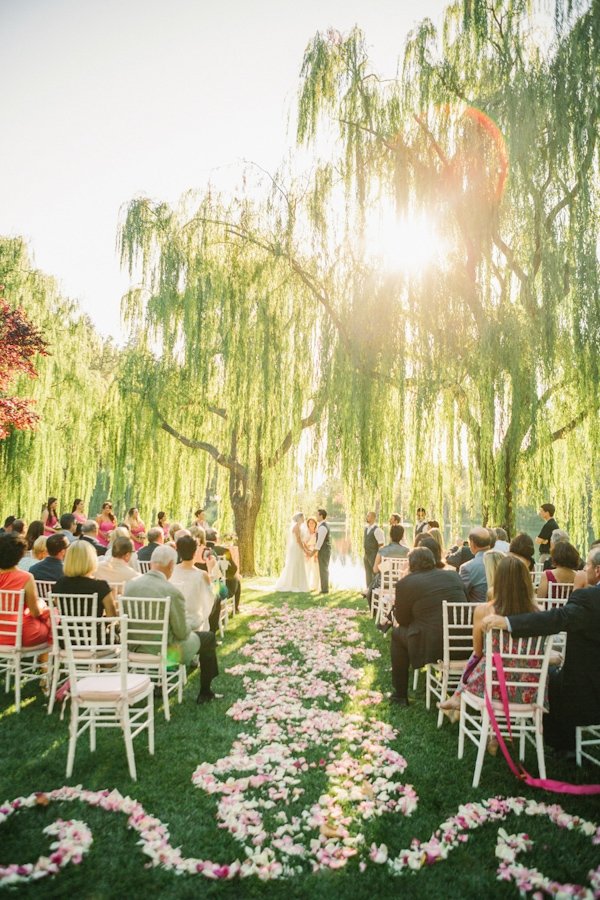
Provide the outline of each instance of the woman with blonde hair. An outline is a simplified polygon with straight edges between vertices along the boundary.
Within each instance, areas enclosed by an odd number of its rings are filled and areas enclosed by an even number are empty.
[[[98,562],[98,557],[92,545],[85,541],[75,541],[68,548],[63,562],[64,574],[55,584],[53,588],[53,594],[66,594],[89,595],[90,599],[89,607],[84,614],[89,615],[101,616],[104,612],[108,617],[118,615],[113,594],[108,582],[95,578]],[[90,598],[97,593],[97,605],[94,609]]]
[[[488,588],[487,595],[487,603],[493,603],[493,589],[496,572],[500,563],[507,555],[503,552],[492,549],[485,552],[483,558],[484,566]]]
[[[41,535],[34,541],[31,551],[32,556],[24,556],[19,562],[18,567],[20,570],[28,572],[32,565],[48,556],[46,544],[48,539],[45,535]]]

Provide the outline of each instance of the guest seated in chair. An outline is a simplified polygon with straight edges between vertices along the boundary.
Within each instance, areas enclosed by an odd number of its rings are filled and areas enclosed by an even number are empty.
[[[150,561],[153,553],[156,548],[164,544],[164,534],[163,529],[158,526],[149,528],[147,536],[149,542],[139,550],[137,551],[138,561]]]
[[[46,545],[47,555],[45,558],[31,566],[30,573],[36,581],[44,581],[55,582],[63,576],[63,562],[67,549],[69,545],[66,537],[62,534],[52,534],[47,539]]]
[[[206,703],[216,698],[211,688],[212,679],[219,673],[216,655],[216,641],[214,633],[208,630],[192,631],[186,622],[186,602],[182,592],[169,581],[173,574],[177,559],[177,552],[171,547],[166,545],[157,547],[153,554],[150,571],[129,583],[127,589],[127,596],[156,598],[171,597],[169,621],[168,646],[169,657],[175,662],[189,665],[195,656],[199,654],[200,672],[200,691],[197,699],[197,703]],[[139,652],[156,652],[156,647],[152,645],[138,647]]]
[[[112,545],[112,552],[111,556],[105,556],[99,560],[98,569],[99,576],[112,583],[126,583],[140,576],[139,572],[132,568],[130,564],[133,554],[133,543],[131,539],[127,537],[116,537]]]
[[[32,646],[51,642],[51,629],[48,609],[44,601],[39,600],[34,579],[31,574],[18,568],[18,564],[23,556],[26,546],[25,540],[20,535],[7,532],[0,535],[0,591],[24,591],[25,604],[22,631],[22,646]],[[0,634],[0,643],[14,647],[16,639],[16,624],[17,616],[15,612],[15,634]],[[4,629],[8,630],[5,624]]]
[[[98,567],[98,558],[93,547],[88,542],[76,541],[67,549],[64,561],[64,574],[56,583],[53,588],[54,594],[89,595],[91,600],[92,595],[97,594],[97,604],[94,609],[90,603],[85,613],[90,616],[100,616],[104,613],[108,616],[114,616],[118,615],[115,603],[115,598],[109,584],[105,580],[96,578],[96,574]],[[54,539],[50,537],[48,542]]]
[[[483,620],[484,631],[490,628],[508,629],[517,637],[558,634],[562,631],[567,632],[567,651],[562,669],[551,669],[549,683],[549,713],[544,716],[544,740],[557,750],[572,751],[575,746],[575,730],[578,725],[600,724],[600,668],[598,662],[600,658],[600,548],[596,547],[589,552],[586,568],[589,587],[573,591],[565,605],[544,612],[516,615],[490,615]]]
[[[391,654],[393,693],[390,701],[402,707],[408,706],[408,682],[409,666],[417,669],[428,663],[436,662],[443,655],[443,629],[442,602],[465,602],[465,592],[461,579],[456,572],[444,569],[437,569],[434,554],[426,547],[419,547],[409,551],[409,573],[397,583],[394,613],[398,626],[392,629]]]
[[[549,594],[549,587],[551,583],[573,584],[576,576],[580,558],[577,549],[571,544],[566,541],[559,541],[551,544],[550,561],[552,566],[543,571],[537,591],[537,598],[547,598]]]
[[[380,587],[381,581],[381,563],[383,559],[390,558],[407,558],[409,552],[408,548],[401,543],[404,533],[404,527],[399,524],[394,524],[390,526],[388,545],[379,548],[373,567],[375,575],[367,591],[367,598],[370,609],[372,604],[372,594],[373,590]]]

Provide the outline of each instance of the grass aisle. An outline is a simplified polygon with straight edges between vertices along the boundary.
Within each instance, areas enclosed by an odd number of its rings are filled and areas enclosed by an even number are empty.
[[[0,865],[32,863],[48,852],[51,838],[41,832],[60,818],[84,821],[93,834],[93,844],[79,865],[67,865],[58,875],[11,889],[11,893],[36,897],[75,896],[79,898],[140,897],[146,894],[183,898],[195,896],[356,898],[405,893],[412,897],[516,897],[516,884],[498,880],[497,835],[527,833],[534,844],[515,861],[526,889],[532,868],[559,882],[590,886],[588,872],[600,864],[600,845],[554,814],[555,824],[537,804],[560,804],[567,814],[600,823],[598,798],[559,797],[523,788],[513,779],[501,757],[486,757],[480,788],[471,789],[475,749],[468,746],[464,762],[456,759],[457,728],[447,724],[438,732],[434,713],[425,711],[422,683],[410,708],[401,710],[379,701],[379,693],[390,691],[389,641],[375,630],[360,599],[347,592],[332,593],[326,602],[304,595],[289,597],[245,589],[243,613],[235,619],[219,651],[221,675],[215,685],[225,699],[204,707],[197,707],[198,673],[191,675],[181,706],[173,705],[170,724],[156,705],[156,756],[149,758],[143,736],[135,741],[138,783],[129,780],[122,738],[117,731],[100,732],[95,755],[79,740],[71,784],[90,791],[115,790],[138,801],[148,814],[169,827],[162,858],[170,867],[198,868],[219,876],[219,881],[153,866],[138,844],[140,836],[127,826],[127,817],[77,801],[40,804],[11,816],[0,828]],[[27,687],[21,715],[15,715],[10,695],[0,694],[0,798],[10,801],[35,791],[50,791],[65,786],[67,723],[48,715],[36,687]],[[445,859],[433,862],[453,827],[447,824],[438,842],[411,849],[413,839],[425,843],[442,824],[459,813],[460,804],[479,803],[497,797],[524,797],[533,815],[505,815],[502,803],[492,804],[497,820],[478,825],[481,816],[489,816],[490,806],[476,806],[462,813],[472,828],[465,843],[458,840]],[[548,776],[565,780],[598,781],[598,769],[585,768],[580,772],[548,755]],[[250,877],[224,879],[235,872],[235,859]],[[527,762],[535,773],[535,755],[530,751]]]

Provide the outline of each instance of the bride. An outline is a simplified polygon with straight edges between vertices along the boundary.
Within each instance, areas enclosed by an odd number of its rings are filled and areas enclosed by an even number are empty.
[[[285,566],[275,586],[275,590],[290,592],[306,592],[310,590],[306,573],[305,556],[306,548],[302,540],[301,527],[304,521],[303,513],[296,513],[292,519],[288,537]]]

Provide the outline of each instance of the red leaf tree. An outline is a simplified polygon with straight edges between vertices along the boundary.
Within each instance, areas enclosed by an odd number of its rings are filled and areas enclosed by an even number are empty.
[[[9,388],[21,373],[33,378],[37,376],[33,360],[36,355],[48,355],[46,342],[42,337],[39,331],[29,320],[21,308],[12,308],[3,296],[4,286],[0,284],[0,440],[7,436],[11,427],[21,430],[35,428],[38,418],[32,407],[33,401],[23,398],[8,395]]]

